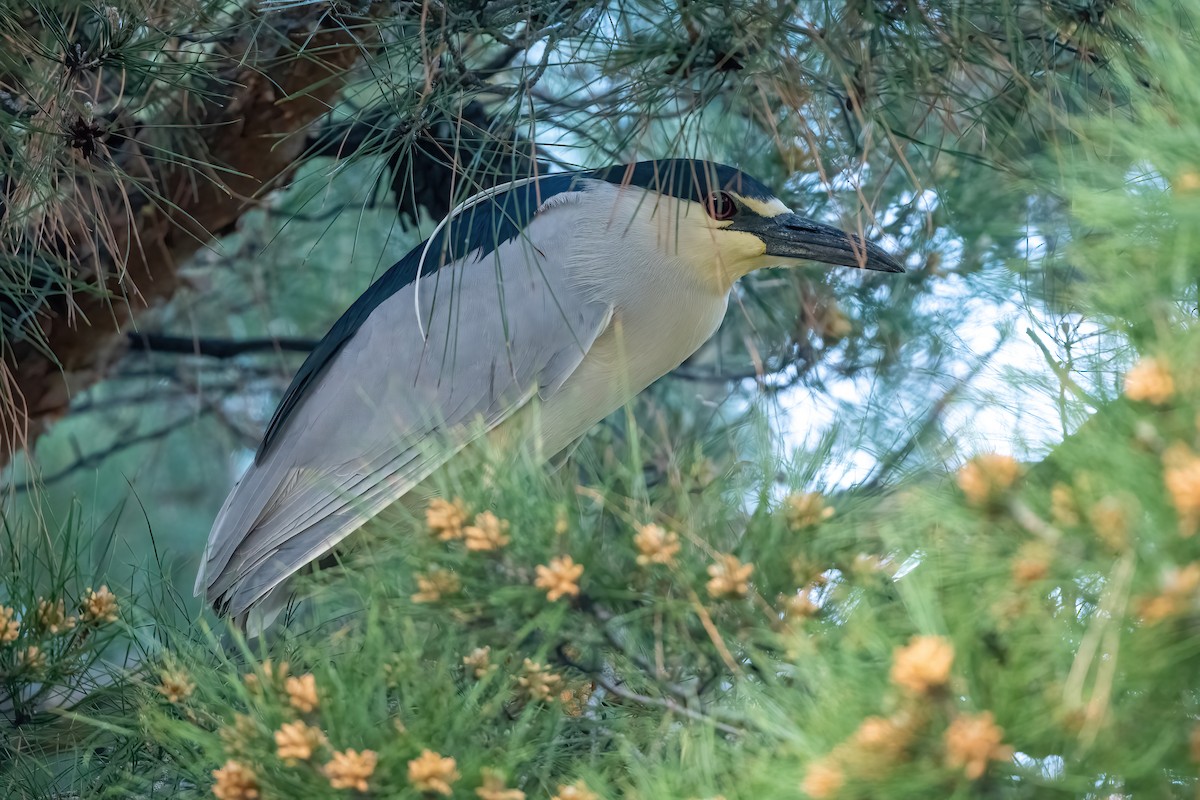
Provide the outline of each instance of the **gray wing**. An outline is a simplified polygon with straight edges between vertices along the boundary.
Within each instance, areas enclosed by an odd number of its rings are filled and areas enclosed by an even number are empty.
[[[561,387],[612,318],[609,305],[587,301],[569,281],[565,266],[571,251],[570,209],[557,206],[537,215],[522,234],[487,254],[452,263],[396,292],[377,306],[311,383],[268,451],[246,472],[215,519],[195,591],[237,616],[304,565],[328,552],[343,538],[414,487],[477,435],[501,423],[538,393],[547,398]],[[413,300],[418,285],[426,338],[421,337]]]

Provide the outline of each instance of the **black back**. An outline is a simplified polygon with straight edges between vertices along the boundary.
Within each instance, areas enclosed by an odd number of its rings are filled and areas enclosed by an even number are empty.
[[[256,464],[261,462],[310,387],[334,357],[382,302],[415,281],[419,272],[428,276],[442,267],[478,250],[480,259],[521,234],[539,208],[549,198],[572,189],[580,179],[596,179],[619,185],[636,186],[674,197],[701,202],[712,192],[723,188],[754,199],[768,200],[774,194],[758,181],[734,168],[702,160],[669,159],[570,173],[552,174],[507,190],[477,204],[450,219],[433,238],[423,266],[420,261],[427,242],[420,243],[375,281],[342,315],[304,361],[278,405],[256,454]]]

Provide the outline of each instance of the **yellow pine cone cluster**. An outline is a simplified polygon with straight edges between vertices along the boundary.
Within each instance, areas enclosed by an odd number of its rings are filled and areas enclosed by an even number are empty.
[[[820,607],[812,598],[812,589],[806,589],[790,595],[781,594],[777,599],[777,606],[786,620],[793,621],[807,619],[815,616],[820,612]]]
[[[411,600],[415,603],[432,603],[457,593],[462,589],[460,579],[454,572],[440,567],[433,567],[428,572],[415,575],[418,591],[411,596]]]
[[[488,674],[497,668],[496,666],[490,663],[490,646],[483,646],[475,649],[469,654],[462,659],[464,665],[478,681],[483,678]]]
[[[291,706],[302,713],[309,713],[315,710],[319,704],[319,700],[315,677],[309,673],[300,676],[288,677],[285,681],[285,689]]]
[[[467,551],[485,552],[498,550],[510,543],[511,539],[507,534],[509,527],[508,521],[498,519],[491,511],[485,511],[475,516],[474,524],[462,530]]]
[[[369,778],[373,775],[378,759],[377,754],[371,750],[357,751],[353,749],[342,751],[335,751],[329,761],[322,770],[333,789],[354,789],[360,792],[369,791]]]
[[[455,759],[451,757],[444,757],[430,750],[426,749],[415,759],[408,762],[408,781],[419,791],[449,796],[453,793],[452,784],[460,778]]]
[[[907,713],[888,718],[877,716],[866,717],[846,744],[847,758],[852,759],[858,763],[860,773],[881,773],[892,765],[901,761],[914,739],[914,723]]]
[[[178,669],[166,670],[160,674],[160,684],[156,690],[173,704],[178,704],[186,700],[193,693],[195,686],[186,672]]]
[[[562,677],[552,672],[549,666],[536,663],[527,657],[524,661],[521,674],[518,678],[518,684],[529,698],[536,701],[548,702],[554,698],[562,685]]]
[[[802,792],[813,800],[827,800],[836,796],[845,783],[845,774],[842,768],[830,758],[815,760],[809,766],[801,785]]]
[[[1169,402],[1175,394],[1175,381],[1167,365],[1162,361],[1153,357],[1144,357],[1126,373],[1124,393],[1130,400],[1158,405],[1163,405]]]
[[[1016,460],[1009,456],[992,453],[984,453],[974,457],[961,467],[956,476],[956,483],[969,503],[979,507],[984,507],[995,504],[1012,488],[1020,474],[1020,466]]]
[[[36,619],[38,629],[52,635],[68,632],[74,628],[77,623],[77,619],[67,614],[64,601],[60,599],[56,601],[39,599],[38,608]]]
[[[1186,170],[1178,175],[1172,183],[1172,190],[1182,194],[1186,194],[1196,192],[1200,187],[1200,174],[1190,170]]]
[[[482,784],[475,790],[475,794],[482,800],[525,800],[525,793],[517,789],[507,788],[505,779],[500,773],[484,768]]]
[[[802,792],[813,800],[825,800],[836,797],[844,786],[848,775],[861,779],[878,779],[885,776],[889,769],[908,758],[920,727],[925,724],[919,712],[901,711],[889,718],[875,716],[864,719],[856,731],[829,754],[811,763],[801,784]],[[969,780],[976,780],[982,776],[991,762],[1011,759],[1015,750],[1003,742],[1004,730],[995,724],[991,711],[978,714],[960,714],[954,718],[942,735],[944,761],[949,768],[962,771]]]
[[[1184,444],[1174,444],[1163,454],[1164,470],[1164,482],[1171,501],[1178,515],[1180,532],[1184,537],[1193,535],[1200,524],[1200,458]]]
[[[790,530],[797,531],[812,527],[832,517],[836,510],[825,504],[823,496],[818,492],[806,493],[802,492],[789,495],[784,501],[783,509],[785,519]]]
[[[1141,599],[1138,604],[1139,613],[1147,623],[1153,624],[1200,607],[1200,562],[1193,562],[1183,567],[1169,571],[1163,576],[1160,593],[1150,597]]]
[[[1122,551],[1128,545],[1131,514],[1128,503],[1115,496],[1105,496],[1092,505],[1086,513],[1089,524],[1100,540],[1113,551]]]
[[[302,721],[295,722],[285,722],[274,734],[278,757],[285,761],[308,761],[319,748],[325,744],[326,740],[324,735],[320,729],[306,724]]]
[[[80,605],[80,615],[85,624],[95,625],[116,622],[118,618],[118,605],[115,595],[103,584],[98,590],[88,589]]]
[[[37,646],[30,646],[19,652],[17,656],[17,664],[20,668],[31,671],[39,671],[45,668],[47,664],[47,659],[45,653]]]
[[[889,718],[873,716],[864,719],[854,733],[824,757],[811,763],[801,786],[802,791],[815,800],[833,797],[840,791],[845,782],[847,772],[857,777],[877,779],[883,777],[891,768],[905,759],[914,740],[919,722],[911,712],[901,712]]]
[[[635,561],[641,566],[656,565],[672,566],[675,562],[675,558],[680,550],[680,543],[678,535],[655,524],[640,525],[634,537],[634,543],[639,553]]]
[[[963,770],[969,779],[974,780],[982,776],[990,761],[1005,761],[1013,757],[1013,747],[1003,744],[1004,730],[995,724],[993,714],[989,711],[971,715],[960,715],[951,722],[943,737],[946,755],[946,762],[949,767]]]
[[[461,539],[464,535],[464,529],[469,513],[465,503],[461,498],[456,498],[452,501],[448,501],[442,498],[433,498],[427,507],[425,513],[427,526],[432,536],[441,541],[452,541]]]
[[[548,600],[555,601],[565,596],[575,597],[579,595],[580,589],[577,582],[585,570],[583,565],[576,564],[571,557],[567,555],[553,558],[548,565],[537,565],[536,572],[535,586],[546,591]]]
[[[717,557],[716,562],[707,568],[707,572],[710,577],[706,584],[706,589],[709,595],[715,599],[726,598],[743,598],[749,593],[749,579],[754,570],[754,564],[744,564],[731,554],[722,554]]]
[[[13,642],[19,637],[20,631],[20,625],[16,618],[16,611],[12,607],[0,606],[0,644],[8,644]]]
[[[218,800],[254,800],[260,796],[256,774],[249,767],[236,760],[229,760],[220,768],[212,772],[215,781],[212,791]]]
[[[569,785],[559,785],[557,791],[551,800],[600,800],[599,795],[592,791],[584,781],[578,781]]]
[[[367,792],[378,762],[378,754],[371,750],[347,749],[343,751],[333,751],[328,761],[319,769],[332,789],[350,789],[360,792]],[[294,766],[303,761],[311,761],[320,749],[328,746],[328,740],[321,730],[302,721],[284,722],[273,734],[277,756],[283,763]],[[260,788],[253,769],[240,761],[230,759],[221,769],[215,770],[213,792],[219,800],[251,800],[260,796]],[[244,749],[259,736],[260,727],[250,716],[237,714],[233,725],[222,730],[220,736],[228,749]]]
[[[895,649],[890,674],[891,682],[911,694],[920,695],[942,688],[948,683],[955,654],[953,645],[943,636],[914,636],[907,645]]]
[[[1020,585],[1029,585],[1044,579],[1049,575],[1053,557],[1053,551],[1050,546],[1040,541],[1025,543],[1018,551],[1012,563],[1011,572],[1014,581]]]

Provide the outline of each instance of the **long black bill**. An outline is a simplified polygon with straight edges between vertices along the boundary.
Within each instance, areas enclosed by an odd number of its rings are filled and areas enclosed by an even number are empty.
[[[768,218],[762,217],[736,225],[736,229],[754,233],[766,243],[766,254],[783,258],[809,260],[834,265],[895,273],[905,272],[904,267],[879,246],[836,228],[793,214],[786,214]]]

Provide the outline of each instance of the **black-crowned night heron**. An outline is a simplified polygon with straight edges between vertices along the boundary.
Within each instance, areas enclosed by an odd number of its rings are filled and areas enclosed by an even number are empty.
[[[809,262],[901,273],[902,267],[875,245],[792,212],[765,185],[733,168],[698,160],[668,160],[520,180],[479,194],[455,208],[429,239],[412,250],[353,303],[301,366],[273,416],[253,463],[225,501],[210,534],[195,588],[219,609],[245,623],[250,610],[278,607],[288,579],[398,499],[418,493],[422,482],[480,434],[517,442],[549,457],[567,449],[599,421],[693,354],[719,328],[735,280],[761,267]]]

